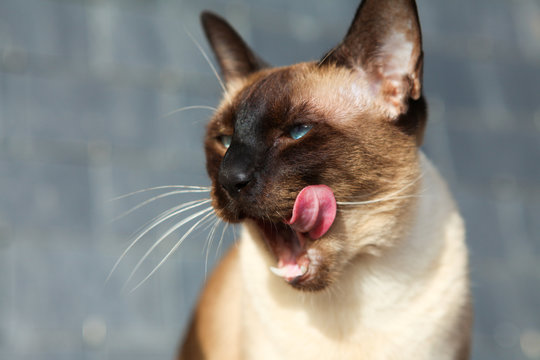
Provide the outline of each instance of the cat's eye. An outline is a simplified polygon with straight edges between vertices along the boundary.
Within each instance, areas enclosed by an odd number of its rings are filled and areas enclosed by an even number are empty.
[[[221,135],[220,137],[219,135],[219,140],[226,149],[228,149],[230,146],[232,140],[232,136],[228,135]]]
[[[290,129],[289,134],[292,139],[297,140],[304,136],[312,129],[312,125],[309,125],[304,124],[300,125],[297,125]]]

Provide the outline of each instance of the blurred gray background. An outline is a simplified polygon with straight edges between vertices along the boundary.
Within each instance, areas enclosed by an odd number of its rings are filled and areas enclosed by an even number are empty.
[[[359,0],[335,1],[243,0],[0,0],[0,359],[171,359],[205,275],[207,230],[191,235],[157,273],[134,292],[129,291],[155,267],[189,225],[165,240],[123,288],[136,263],[171,223],[152,230],[128,253],[106,284],[107,275],[140,226],[169,208],[185,201],[204,198],[207,194],[173,195],[157,199],[111,224],[112,220],[137,204],[175,188],[151,191],[110,202],[115,196],[158,185],[207,185],[201,139],[210,110],[196,109],[165,115],[184,106],[217,105],[221,88],[188,32],[208,50],[197,20],[201,9],[211,9],[227,17],[262,57],[276,66],[317,58],[343,38]],[[419,0],[418,4],[425,40],[425,90],[430,106],[430,119],[424,149],[448,180],[467,221],[475,308],[474,359],[540,359],[540,2],[536,0]],[[217,243],[223,230],[220,225],[208,254],[209,269],[218,255]],[[224,233],[228,245],[233,234],[230,228]]]

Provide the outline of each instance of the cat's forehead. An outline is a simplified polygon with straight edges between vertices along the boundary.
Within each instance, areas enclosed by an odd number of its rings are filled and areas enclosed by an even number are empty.
[[[263,70],[247,78],[236,79],[227,84],[227,90],[221,106],[229,108],[234,111],[260,111],[262,107],[267,112],[278,113],[300,108],[319,114],[325,114],[331,121],[342,122],[355,117],[362,113],[370,111],[376,106],[369,83],[365,75],[360,71],[354,71],[341,67],[328,66],[320,67],[315,63],[301,63],[292,66]]]

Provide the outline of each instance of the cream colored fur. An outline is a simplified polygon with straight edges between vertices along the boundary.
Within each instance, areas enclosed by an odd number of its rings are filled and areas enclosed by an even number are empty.
[[[298,291],[268,270],[274,262],[255,228],[246,225],[239,245],[240,281],[242,288],[240,332],[243,338],[238,343],[246,359],[317,359],[422,360],[426,359],[447,360],[461,359],[460,354],[468,346],[469,330],[469,295],[467,253],[464,241],[464,229],[463,222],[444,182],[426,157],[420,153],[420,167],[423,175],[418,187],[418,198],[410,210],[409,221],[399,226],[398,242],[376,255],[366,255],[355,258],[329,289],[321,292],[306,292]],[[359,224],[346,223],[338,226],[352,227]],[[356,207],[359,214],[363,211],[361,207]]]

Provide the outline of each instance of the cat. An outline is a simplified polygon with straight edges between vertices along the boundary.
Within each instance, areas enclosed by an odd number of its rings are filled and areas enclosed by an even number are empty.
[[[223,220],[244,225],[242,235],[214,271],[201,296],[179,354],[180,359],[409,359],[466,360],[469,354],[472,315],[468,275],[468,260],[463,221],[442,177],[418,147],[422,144],[427,115],[426,103],[422,93],[423,52],[420,26],[415,0],[363,0],[346,35],[341,42],[318,61],[273,68],[256,55],[224,19],[207,11],[201,15],[202,25],[222,71],[226,90],[222,101],[208,125],[204,143],[208,173],[212,183],[211,198],[216,214]]]

